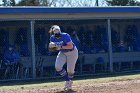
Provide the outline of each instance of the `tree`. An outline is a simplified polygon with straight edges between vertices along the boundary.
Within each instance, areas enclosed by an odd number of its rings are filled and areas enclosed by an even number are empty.
[[[2,3],[3,1],[3,6],[6,6],[7,0],[3,0]]]
[[[15,5],[17,6],[41,6],[56,7],[90,7],[97,6],[99,4],[99,7],[100,5],[100,4],[104,2],[103,0],[25,0],[21,0]],[[15,4],[15,1],[14,3],[15,0],[10,0],[10,2],[12,3],[8,4],[7,3],[8,0],[3,0],[4,4],[5,7],[5,5],[9,6],[7,5],[14,6]],[[100,2],[98,4],[98,1]]]
[[[95,6],[95,0],[22,0],[16,5],[23,6],[32,6],[30,5],[35,6],[41,6],[56,7],[88,7]]]
[[[95,5],[95,0],[66,0],[66,2],[67,6],[72,7],[91,7]]]
[[[49,4],[48,0],[39,0],[39,4],[43,6],[48,6]]]
[[[106,1],[108,6],[136,6],[140,5],[140,2],[139,2],[135,0],[104,0]]]
[[[26,6],[26,1],[25,0],[21,0],[17,5],[18,6]]]
[[[139,2],[135,0],[130,0],[129,3],[130,6],[140,6],[140,2]]]
[[[3,1],[3,6],[15,6],[16,5],[15,0],[3,0],[2,3]]]
[[[10,0],[9,4],[11,5],[9,6],[15,6],[16,5],[15,0]]]
[[[36,0],[26,0],[27,7],[28,6],[39,6],[39,2]]]
[[[19,6],[46,6],[51,7],[52,6],[56,6],[56,3],[58,3],[58,0],[22,0],[16,5]]]
[[[19,6],[39,6],[39,2],[36,0],[22,0],[16,5]]]

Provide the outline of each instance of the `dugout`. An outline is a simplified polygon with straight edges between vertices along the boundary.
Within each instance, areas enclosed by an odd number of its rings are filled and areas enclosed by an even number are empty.
[[[87,8],[89,7],[81,8],[57,8],[35,7],[1,7],[0,10],[0,41],[0,51],[2,56],[5,49],[9,44],[15,45],[17,50],[20,54],[21,58],[21,62],[23,65],[23,69],[18,70],[18,69],[14,70],[15,74],[9,74],[11,78],[7,78],[7,73],[2,72],[6,70],[0,66],[1,72],[5,76],[1,79],[20,79],[49,77],[58,76],[55,72],[54,67],[55,58],[57,53],[50,53],[45,46],[49,41],[49,36],[48,31],[51,25],[55,24],[60,25],[62,31],[69,33],[72,37],[74,30],[79,37],[80,43],[78,43],[79,53],[79,58],[78,62],[76,66],[76,74],[79,75],[89,74],[104,73],[127,71],[139,70],[140,64],[139,65],[140,57],[140,48],[139,50],[140,42],[140,26],[139,28],[140,20],[140,7],[95,7]],[[20,74],[22,70],[22,75]]]

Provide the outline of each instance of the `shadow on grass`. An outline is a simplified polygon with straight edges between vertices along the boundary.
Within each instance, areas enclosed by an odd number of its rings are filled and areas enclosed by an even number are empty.
[[[35,84],[48,83],[59,82],[63,81],[62,78],[54,78],[56,79],[52,78],[48,78],[50,79],[37,79],[23,80],[16,80],[10,81],[12,80],[6,81],[0,81],[0,86],[7,86],[22,85]],[[75,80],[79,80],[92,79],[104,78],[108,77],[112,77],[125,76],[132,75],[136,75],[140,74],[140,72],[126,72],[128,73],[124,72],[126,73],[114,73],[110,74],[112,73],[107,73],[95,75],[89,75],[81,76],[77,76],[73,79]],[[62,93],[66,93],[64,92],[59,92]],[[72,92],[67,92],[70,93]]]

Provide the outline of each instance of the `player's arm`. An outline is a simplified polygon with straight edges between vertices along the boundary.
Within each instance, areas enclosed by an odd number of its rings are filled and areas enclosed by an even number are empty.
[[[65,37],[66,45],[62,45],[61,48],[64,49],[72,49],[73,48],[73,44],[71,38],[69,34],[66,34]]]
[[[70,42],[66,42],[68,43],[64,46],[61,46],[62,49],[72,49],[73,48],[73,44],[70,40]]]

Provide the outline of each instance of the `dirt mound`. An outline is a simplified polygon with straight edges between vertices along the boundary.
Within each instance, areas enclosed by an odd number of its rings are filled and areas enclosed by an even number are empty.
[[[73,90],[71,91],[63,91],[63,86],[54,86],[52,87],[53,86],[49,87],[51,86],[46,86],[34,88],[26,88],[22,87],[18,89],[15,90],[11,89],[4,90],[0,90],[0,93],[140,93],[140,80],[129,80],[127,81],[117,81],[105,83],[98,83],[94,84],[90,83],[87,84],[73,85]]]

